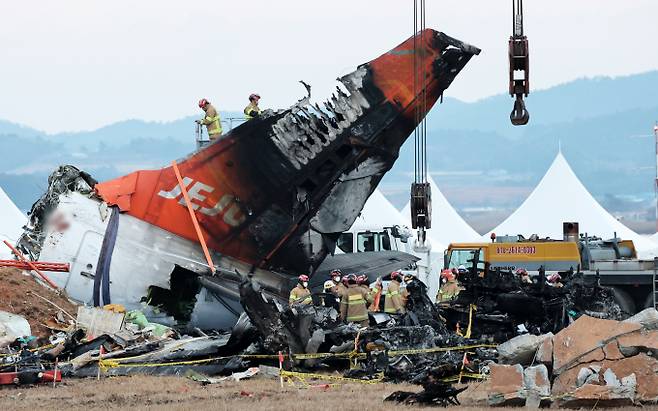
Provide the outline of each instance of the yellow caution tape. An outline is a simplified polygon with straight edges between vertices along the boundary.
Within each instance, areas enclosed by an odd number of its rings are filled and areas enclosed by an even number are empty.
[[[486,375],[482,374],[472,373],[462,372],[460,374],[442,379],[441,381],[446,382],[457,382],[461,380],[462,378],[479,379],[486,379],[489,377]]]
[[[465,338],[471,338],[472,327],[473,323],[473,312],[477,310],[477,306],[473,304],[469,304],[469,321],[467,329],[465,336]]]
[[[99,359],[99,365],[102,370],[119,367],[156,367],[167,366],[196,365],[235,358],[250,359],[278,359],[278,355],[256,354],[247,354],[243,355],[235,355],[231,356],[215,357],[205,359],[171,362],[164,362],[152,363],[146,362],[142,363],[134,362],[145,355],[130,357],[106,359]],[[422,349],[414,349],[391,351],[387,352],[389,357],[393,357],[403,355],[413,355],[442,352],[455,351],[462,351],[477,348],[487,348],[496,347],[496,345],[486,344],[479,344],[475,345],[446,347],[437,347]],[[325,353],[303,354],[290,354],[288,357],[294,360],[303,360],[328,358],[349,359],[352,365],[358,359],[362,359],[366,358],[366,353],[361,353],[352,351],[345,353]]]

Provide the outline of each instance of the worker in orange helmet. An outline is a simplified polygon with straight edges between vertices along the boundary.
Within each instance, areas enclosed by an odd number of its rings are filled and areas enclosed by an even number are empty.
[[[212,141],[216,140],[222,134],[221,121],[219,114],[212,104],[206,99],[202,98],[198,103],[199,107],[205,112],[205,116],[201,119],[195,121],[199,124],[206,126],[209,138]]]
[[[289,298],[289,305],[301,304],[304,305],[312,305],[312,299],[310,291],[308,288],[308,283],[309,279],[308,275],[300,275],[298,278],[298,282],[296,286],[291,290]]]
[[[249,120],[260,115],[261,111],[258,105],[261,96],[253,92],[249,97],[249,105],[244,108],[244,113],[248,121]]]

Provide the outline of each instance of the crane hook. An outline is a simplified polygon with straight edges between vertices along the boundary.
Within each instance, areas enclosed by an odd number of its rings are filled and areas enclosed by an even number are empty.
[[[526,108],[522,95],[516,95],[516,98],[512,112],[510,114],[510,119],[512,124],[516,126],[522,125],[526,125],[529,121],[530,115]]]

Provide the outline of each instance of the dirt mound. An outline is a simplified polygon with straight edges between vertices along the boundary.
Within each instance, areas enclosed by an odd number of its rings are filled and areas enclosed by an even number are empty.
[[[52,322],[60,310],[43,299],[47,299],[75,317],[77,313],[77,305],[69,301],[64,293],[60,294],[41,285],[31,275],[26,275],[20,270],[12,268],[0,268],[0,310],[23,316],[30,324],[33,335],[43,339],[51,335],[51,331],[45,324]],[[64,313],[64,317],[68,322],[70,318]],[[54,275],[63,275],[59,273]]]

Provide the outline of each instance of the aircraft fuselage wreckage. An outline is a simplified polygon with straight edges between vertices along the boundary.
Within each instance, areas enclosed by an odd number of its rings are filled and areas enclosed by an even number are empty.
[[[62,166],[49,177],[49,189],[32,207],[29,226],[17,245],[35,260],[71,263],[70,273],[52,273],[51,278],[74,299],[94,305],[113,303],[144,310],[147,316],[161,323],[193,324],[202,328],[231,328],[240,312],[238,284],[248,274],[263,290],[274,295],[287,296],[290,277],[316,271],[325,258],[334,251],[337,236],[351,226],[369,196],[398,157],[400,147],[418,124],[414,114],[420,99],[413,92],[414,37],[338,80],[343,84],[323,106],[310,104],[308,96],[286,110],[270,111],[235,128],[210,145],[177,162],[203,235],[217,270],[213,276],[202,251],[173,168],[138,171],[100,184],[74,166]],[[420,56],[426,76],[420,80],[426,89],[426,110],[430,109],[478,49],[430,29],[424,32]]]

